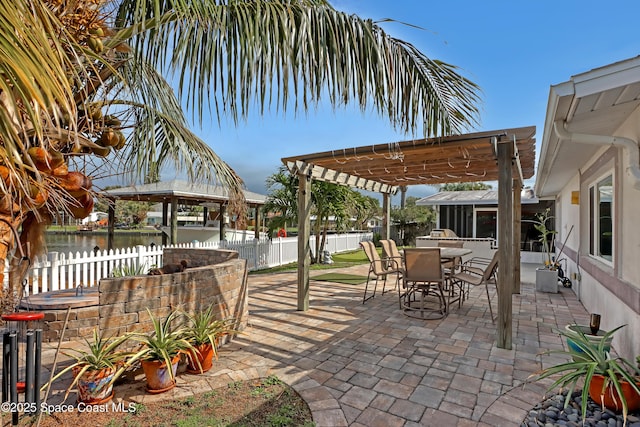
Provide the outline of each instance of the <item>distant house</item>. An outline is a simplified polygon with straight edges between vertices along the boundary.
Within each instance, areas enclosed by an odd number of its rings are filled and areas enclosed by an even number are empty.
[[[556,205],[556,224],[559,239],[567,241],[563,255],[569,259],[568,274],[573,277],[573,289],[589,312],[602,314],[602,328],[609,329],[626,324],[614,337],[614,345],[617,351],[628,358],[640,354],[640,231],[638,223],[640,208],[640,170],[638,142],[640,138],[640,56],[572,76],[567,82],[551,86],[550,91],[535,187],[536,196],[554,198]]]
[[[415,205],[426,206],[432,206],[436,212],[436,229],[452,230],[457,237],[468,239],[474,238],[481,239],[489,238],[497,239],[500,222],[498,218],[498,190],[471,190],[469,191],[443,191],[418,200]],[[540,200],[534,196],[533,189],[525,188],[521,193],[521,250],[533,254],[522,254],[522,262],[541,262],[540,252],[542,248],[539,235],[534,226],[535,216],[549,208],[553,215],[554,205],[553,200]]]

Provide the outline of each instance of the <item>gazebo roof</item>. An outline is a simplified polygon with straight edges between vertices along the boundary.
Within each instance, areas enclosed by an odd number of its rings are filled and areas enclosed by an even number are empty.
[[[161,202],[165,200],[169,200],[174,197],[187,204],[197,204],[209,202],[223,203],[229,200],[228,190],[222,186],[193,183],[177,180],[125,187],[108,190],[103,192],[105,195],[123,200],[146,201]],[[266,196],[248,191],[244,191],[245,198],[248,205],[264,205],[266,200]]]
[[[499,172],[496,160],[495,142],[514,141],[516,149],[513,164],[513,176],[519,176],[522,180],[530,178],[534,175],[535,158],[535,126],[526,127],[489,131],[436,138],[418,139],[382,144],[341,149],[283,158],[282,161],[292,173],[300,172],[308,174],[315,179],[333,182],[367,190],[388,193],[395,193],[398,186],[425,184],[429,185],[456,182],[498,181]]]

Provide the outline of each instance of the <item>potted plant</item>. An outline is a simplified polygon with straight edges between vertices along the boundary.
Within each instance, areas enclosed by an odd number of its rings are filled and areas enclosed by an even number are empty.
[[[604,330],[599,330],[594,334],[593,334],[589,325],[569,324],[564,327],[567,333],[566,340],[568,347],[575,353],[573,357],[575,359],[580,358],[582,353],[581,349],[574,341],[572,337],[580,333],[584,334],[585,338],[589,340],[594,346],[597,346],[600,340],[609,332]],[[611,347],[613,337],[610,333],[605,341],[604,351],[609,352]]]
[[[187,319],[187,323],[182,330],[183,336],[195,349],[187,351],[187,372],[192,373],[203,373],[211,369],[213,358],[218,358],[218,354],[217,350],[220,338],[225,335],[239,333],[231,327],[236,319],[229,319],[221,320],[216,318],[213,305],[209,305],[205,310],[201,310],[194,313],[184,313]]]
[[[547,227],[547,223],[554,218],[550,214],[550,207],[543,212],[536,214],[537,221],[534,224],[534,228],[539,232],[540,236],[539,240],[542,245],[542,249],[544,256],[543,260],[544,266],[536,269],[536,290],[542,292],[552,292],[557,293],[558,289],[558,272],[553,259],[554,255],[552,251],[554,237],[557,232]]]
[[[180,355],[195,348],[184,338],[182,330],[174,324],[179,313],[178,311],[172,311],[164,320],[157,318],[147,309],[154,329],[149,333],[133,333],[132,338],[142,343],[142,348],[133,356],[131,360],[140,360],[147,382],[147,391],[151,393],[162,393],[175,387],[175,378]]]
[[[612,358],[606,348],[612,335],[625,325],[622,325],[604,334],[595,344],[579,328],[577,332],[569,331],[559,331],[565,338],[569,338],[580,351],[579,353],[571,347],[567,350],[552,350],[546,353],[564,354],[570,356],[572,360],[549,367],[533,376],[537,380],[561,374],[549,388],[551,390],[557,387],[563,388],[568,386],[568,392],[565,401],[565,407],[569,404],[572,394],[579,381],[583,381],[581,400],[582,418],[586,417],[588,396],[595,402],[615,411],[622,412],[626,424],[627,413],[640,409],[640,368],[622,357]]]
[[[118,349],[129,338],[125,335],[115,338],[106,338],[100,335],[97,329],[94,329],[92,343],[85,339],[87,349],[70,349],[73,353],[64,354],[76,360],[52,378],[48,385],[69,371],[73,373],[74,378],[67,390],[65,396],[65,400],[71,389],[77,385],[78,391],[78,401],[88,404],[101,404],[109,401],[113,396],[113,384],[118,377],[123,374],[129,365],[128,358],[133,354]]]

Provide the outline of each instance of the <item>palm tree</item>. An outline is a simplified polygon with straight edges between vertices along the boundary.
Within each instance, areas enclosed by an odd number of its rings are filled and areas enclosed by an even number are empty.
[[[29,264],[23,261],[38,252],[48,220],[61,209],[80,219],[91,211],[95,194],[90,178],[125,173],[133,180],[153,179],[168,165],[185,172],[189,178],[226,185],[240,206],[242,182],[233,170],[188,129],[181,105],[193,111],[194,118],[201,122],[205,113],[242,120],[257,100],[260,111],[273,108],[286,110],[293,98],[295,110],[306,110],[326,95],[335,107],[354,101],[363,109],[373,107],[401,131],[414,132],[420,128],[426,136],[459,133],[477,123],[478,88],[448,64],[427,57],[410,44],[387,35],[376,23],[337,11],[324,0],[14,0],[0,3],[0,143],[0,186],[3,196],[0,206],[0,263],[16,248],[23,254],[11,268],[16,282]],[[177,79],[177,95],[165,78]]]
[[[286,230],[288,225],[297,224],[298,207],[297,200],[297,195],[298,179],[296,175],[291,175],[285,167],[281,166],[277,172],[267,177],[266,184],[268,193],[266,202],[262,209],[265,214],[271,213],[275,215],[269,220],[268,233],[270,237],[274,230],[281,228]]]

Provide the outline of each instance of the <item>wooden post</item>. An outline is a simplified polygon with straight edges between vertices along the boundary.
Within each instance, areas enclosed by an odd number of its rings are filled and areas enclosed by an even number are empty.
[[[521,284],[520,280],[521,276],[521,216],[522,212],[521,205],[521,196],[522,184],[519,178],[514,178],[513,182],[513,248],[514,272],[514,279],[512,293],[515,294],[519,294]]]
[[[116,200],[112,200],[112,203],[109,203],[108,208],[108,233],[107,248],[109,252],[114,248],[114,241],[115,219],[115,206]]]
[[[297,309],[300,311],[306,311],[309,307],[309,280],[310,258],[311,251],[310,244],[310,223],[311,201],[311,178],[306,174],[298,173],[298,237],[298,265],[297,269],[298,275],[298,291]]]
[[[383,193],[383,225],[382,229],[381,238],[386,240],[390,238],[390,195],[387,193]]]
[[[497,143],[497,151],[499,175],[498,188],[498,216],[500,224],[498,235],[499,254],[498,281],[497,285],[498,291],[497,347],[511,350],[512,344],[512,291],[514,279],[513,256],[512,244],[513,240],[513,198],[512,189],[513,185],[512,168],[512,160],[514,153],[512,141]]]
[[[220,203],[219,223],[220,225],[220,233],[219,240],[221,241],[225,240],[226,229],[225,222],[225,216],[226,206],[222,203]]]
[[[166,227],[167,226],[169,225],[168,214],[168,204],[169,202],[165,199],[163,200],[162,211],[162,226]],[[168,233],[163,232],[162,235],[162,245],[165,246],[168,244],[170,236],[166,234]]]
[[[178,226],[178,201],[176,197],[171,197],[171,219],[170,217],[171,222],[170,233],[171,233],[170,240],[170,244],[174,245],[177,244]]]
[[[260,205],[256,205],[254,209],[255,209],[254,220],[254,238],[259,240],[260,236],[260,225],[261,221],[260,214]]]

